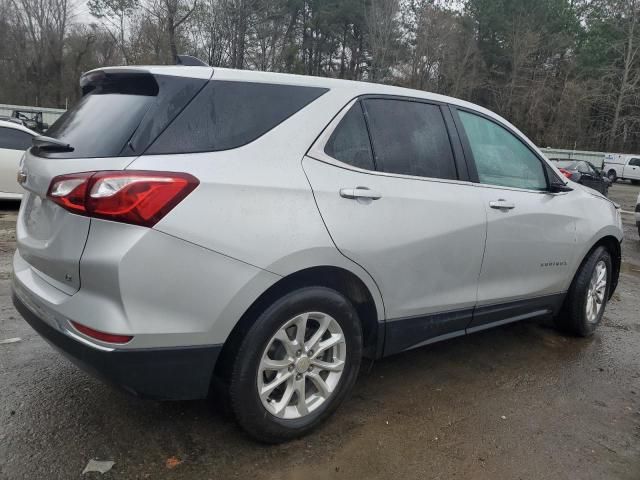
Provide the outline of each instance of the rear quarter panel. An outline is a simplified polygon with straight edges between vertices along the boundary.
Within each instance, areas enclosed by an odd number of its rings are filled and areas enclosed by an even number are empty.
[[[362,279],[375,299],[379,318],[384,318],[384,309],[381,297],[375,283],[364,269],[340,254],[336,248],[319,214],[312,191],[301,164],[305,153],[331,119],[353,96],[349,89],[328,92],[252,143],[232,150],[178,155],[157,155],[141,156],[129,165],[129,169],[176,171],[190,173],[199,179],[200,185],[183,201],[153,228],[157,230],[283,277],[303,269],[318,266],[334,266],[347,269]]]

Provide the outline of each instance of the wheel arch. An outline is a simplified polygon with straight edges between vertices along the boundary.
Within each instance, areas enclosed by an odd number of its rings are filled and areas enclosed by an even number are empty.
[[[572,278],[571,284],[572,286],[581,268],[595,249],[601,246],[605,247],[609,252],[611,256],[613,269],[611,286],[609,294],[609,299],[613,294],[617,286],[621,265],[621,246],[619,240],[614,235],[608,234],[597,239],[586,252],[583,256]]]
[[[249,307],[240,318],[232,330],[224,344],[215,366],[216,376],[224,381],[228,380],[228,375],[237,351],[244,337],[261,313],[277,299],[288,293],[303,287],[316,286],[331,288],[341,293],[353,303],[361,322],[364,343],[363,348],[364,356],[370,358],[378,358],[383,350],[384,332],[384,322],[378,320],[384,317],[376,305],[376,301],[373,294],[362,279],[354,273],[344,268],[329,265],[306,268],[292,273],[280,279],[260,295]]]

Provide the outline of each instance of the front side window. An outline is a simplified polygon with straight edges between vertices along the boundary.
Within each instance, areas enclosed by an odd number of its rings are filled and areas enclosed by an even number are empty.
[[[547,190],[547,183],[542,163],[524,143],[506,129],[497,124],[478,115],[462,111],[458,112],[465,130],[473,155],[478,173],[480,183],[492,185],[535,190]]]
[[[444,120],[439,106],[431,104],[412,101],[384,99],[371,99],[363,101],[367,112],[377,168],[383,172],[444,179],[457,179],[457,173],[450,141]]]
[[[374,163],[366,124],[360,103],[356,102],[342,119],[332,134],[325,146],[325,153],[330,156],[344,163],[363,169],[374,170]]]
[[[640,166],[640,159],[636,158],[635,158],[631,160],[630,159],[629,165],[634,166]]]
[[[0,149],[23,150],[28,149],[32,143],[32,135],[26,132],[17,129],[0,127]]]

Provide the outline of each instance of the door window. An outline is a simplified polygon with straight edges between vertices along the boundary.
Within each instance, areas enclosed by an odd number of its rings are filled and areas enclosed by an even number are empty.
[[[547,183],[542,162],[524,143],[506,129],[493,122],[475,114],[459,111],[459,114],[468,138],[478,173],[480,183],[533,190],[547,190]]]
[[[640,159],[636,158],[630,160],[629,165],[634,166],[640,166]]]
[[[457,179],[457,174],[453,154],[446,126],[439,106],[430,104],[411,101],[383,99],[370,99],[364,101],[368,118],[377,168],[384,172],[445,179]]]
[[[586,162],[587,167],[590,174],[591,173],[593,175],[599,175],[599,173],[595,166],[591,164],[588,162]]]
[[[32,146],[32,135],[23,131],[11,128],[0,127],[0,148],[4,149],[21,150],[25,150]]]
[[[583,162],[580,162],[578,165],[578,171],[581,173],[589,174],[592,173],[589,168],[587,164]]]
[[[371,170],[375,170],[369,138],[362,108],[359,102],[356,102],[342,119],[332,134],[325,146],[325,153],[330,156],[340,161],[359,168]]]

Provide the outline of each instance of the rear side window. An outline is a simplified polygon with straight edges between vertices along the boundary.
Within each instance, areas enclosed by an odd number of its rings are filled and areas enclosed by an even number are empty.
[[[251,142],[267,132],[323,94],[327,89],[299,86],[212,80],[197,96],[151,146],[145,154],[188,153],[225,150],[239,147]]]
[[[453,154],[446,126],[439,106],[420,102],[383,99],[372,99],[364,101],[368,118],[377,167],[384,172],[445,179],[456,179],[457,175]]]
[[[23,131],[11,128],[0,127],[0,149],[23,150],[28,149],[32,143],[32,135]]]
[[[629,165],[634,166],[640,166],[640,159],[636,158],[635,158],[631,160],[630,159]]]
[[[342,119],[332,134],[325,146],[325,153],[330,156],[342,162],[359,168],[371,170],[375,170],[367,128],[360,102],[356,102]]]

